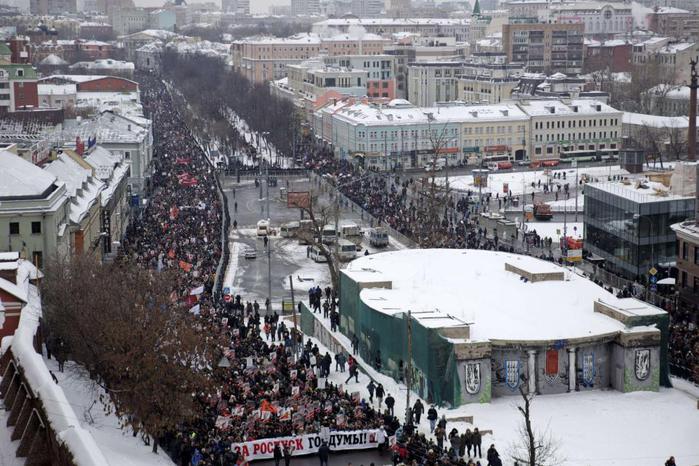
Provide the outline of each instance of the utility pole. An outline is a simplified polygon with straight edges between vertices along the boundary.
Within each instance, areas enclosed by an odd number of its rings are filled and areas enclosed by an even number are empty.
[[[577,162],[575,159],[573,162],[575,165],[576,170],[575,187],[575,217],[575,222],[578,222],[578,211],[579,183],[578,176],[579,172]]]
[[[267,195],[266,204],[268,220],[267,237],[268,235],[267,254],[268,276],[268,299],[269,304],[267,307],[267,314],[269,314],[271,310],[272,306],[271,299],[272,301],[271,282],[271,219],[269,199],[269,163],[266,163],[266,185],[267,183],[266,191]]]
[[[292,338],[292,350],[296,358],[297,352],[297,335],[296,337],[297,329],[297,325],[296,308],[294,296],[293,277],[292,275],[289,275],[289,279],[291,295],[292,309],[292,314],[293,328],[291,332]]]
[[[412,331],[411,312],[409,309],[407,317],[407,332],[408,354],[408,358],[406,366],[407,370],[405,379],[406,379],[407,390],[406,391],[406,424],[409,420],[409,415],[411,407],[410,402],[410,396],[412,384]]]

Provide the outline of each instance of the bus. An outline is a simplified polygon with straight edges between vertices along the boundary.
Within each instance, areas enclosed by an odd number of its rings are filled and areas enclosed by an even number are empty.
[[[269,220],[261,220],[257,222],[257,235],[258,237],[263,236],[268,236],[269,234],[269,230],[270,224]]]
[[[371,230],[370,235],[370,245],[374,247],[383,247],[388,246],[389,242],[388,234],[386,229],[382,227],[376,227]]]
[[[355,244],[345,239],[338,239],[338,255],[340,261],[349,261],[353,260],[356,256],[357,250]]]
[[[333,244],[337,239],[337,233],[335,227],[332,225],[328,224],[323,227],[321,234],[321,239],[322,243],[327,244]]]
[[[283,224],[280,228],[280,233],[281,237],[287,238],[291,238],[296,236],[299,229],[300,225],[298,221],[293,221],[286,224]]]
[[[308,246],[310,247],[309,254],[310,259],[318,263],[326,263],[327,261],[326,257],[323,255],[318,245],[311,245],[313,246]]]

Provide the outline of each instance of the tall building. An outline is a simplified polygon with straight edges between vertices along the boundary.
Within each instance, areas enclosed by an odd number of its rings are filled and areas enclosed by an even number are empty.
[[[384,8],[384,0],[352,0],[352,6],[351,8],[352,14],[361,18],[364,17],[376,17],[380,16]]]
[[[648,16],[650,30],[660,35],[672,37],[678,39],[684,39],[699,40],[699,16],[694,12],[677,8],[669,7],[660,7],[656,6],[653,13]]]
[[[510,62],[520,62],[524,64],[528,71],[532,72],[576,74],[581,72],[583,63],[583,37],[585,25],[581,23],[573,24],[535,23],[521,23],[519,24],[505,24],[502,28],[503,48]]]
[[[394,17],[394,18],[409,17],[411,10],[411,0],[388,0],[386,6],[386,10],[387,16]]]
[[[320,14],[320,0],[291,0],[291,16],[316,16]]]
[[[250,0],[222,0],[222,9],[224,12],[242,15],[250,15]]]
[[[73,13],[77,12],[77,4],[76,0],[30,0],[30,12],[34,15],[56,15],[68,13]]]

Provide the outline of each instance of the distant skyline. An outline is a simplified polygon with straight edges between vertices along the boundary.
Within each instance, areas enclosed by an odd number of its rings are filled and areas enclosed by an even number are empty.
[[[290,0],[251,0],[250,5],[252,14],[263,13],[267,13],[270,5],[286,5],[290,4]],[[162,6],[165,2],[165,0],[134,0],[134,2],[137,6],[148,7],[157,7]],[[188,0],[188,3],[205,3],[211,1],[220,6],[222,2],[219,0]]]

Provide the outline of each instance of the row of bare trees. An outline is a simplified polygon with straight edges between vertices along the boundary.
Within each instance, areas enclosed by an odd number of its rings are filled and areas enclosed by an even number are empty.
[[[183,422],[199,418],[203,406],[192,396],[208,389],[211,364],[216,345],[211,333],[206,330],[204,320],[195,318],[170,298],[175,281],[169,272],[156,273],[125,262],[103,265],[87,255],[55,260],[48,265],[41,287],[44,319],[54,339],[62,340],[68,352],[68,356],[88,373],[92,381],[107,393],[110,399],[102,398],[104,409],[117,415],[123,427],[157,439]],[[153,450],[157,452],[157,441],[153,441]]]

